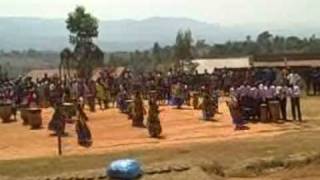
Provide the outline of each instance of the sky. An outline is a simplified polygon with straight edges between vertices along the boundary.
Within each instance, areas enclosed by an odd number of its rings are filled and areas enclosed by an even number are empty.
[[[277,25],[282,24],[286,25],[313,24],[318,23],[320,15],[320,0],[0,0],[0,16],[29,17],[56,18],[66,18],[68,13],[74,9],[77,5],[82,5],[86,7],[88,11],[101,20],[108,20],[131,19],[140,20],[152,17],[183,17],[190,18],[210,23],[217,23],[223,25],[265,24],[272,24]]]

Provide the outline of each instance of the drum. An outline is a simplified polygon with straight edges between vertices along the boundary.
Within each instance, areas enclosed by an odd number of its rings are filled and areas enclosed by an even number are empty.
[[[153,90],[149,92],[149,98],[155,98],[157,100],[158,99],[158,95],[157,91]]]
[[[28,125],[29,121],[28,123],[28,112],[26,108],[22,108],[21,110],[20,108],[20,116],[23,121],[23,125]]]
[[[192,100],[193,108],[195,109],[199,109],[199,93],[197,92],[193,92],[191,93],[192,95]]]
[[[131,99],[126,100],[124,101],[129,105],[133,103],[134,101]]]
[[[150,137],[154,138],[158,138],[160,135],[162,130],[161,126],[160,121],[151,121],[153,122],[148,122],[147,126]]]
[[[25,104],[21,105],[19,109],[20,111],[20,116],[23,122],[23,125],[28,125],[28,114],[27,107],[29,107]]]
[[[3,103],[1,104],[0,105],[0,118],[1,118],[3,123],[7,123],[10,122],[10,118],[12,114],[12,108],[11,103]]]
[[[92,95],[88,95],[87,98],[89,109],[91,112],[95,112],[95,97]]]
[[[269,121],[268,120],[268,111],[267,104],[261,104],[260,107],[260,121],[265,122]]]
[[[40,107],[43,108],[49,108],[50,106],[49,100],[48,102],[45,98],[43,99],[41,99],[40,102]]]
[[[129,99],[130,100],[125,100],[124,112],[129,114],[129,120],[131,118],[131,114],[133,109],[132,110],[133,106],[133,100]]]
[[[28,118],[28,122],[31,127],[31,129],[37,129],[41,128],[42,124],[41,109],[39,108],[28,108],[27,110],[26,108]]]
[[[271,116],[271,120],[274,121],[278,121],[280,118],[280,105],[278,101],[271,101],[268,103]]]
[[[71,118],[75,116],[76,116],[76,108],[74,104],[72,103],[63,103],[63,111],[66,113],[69,118]]]

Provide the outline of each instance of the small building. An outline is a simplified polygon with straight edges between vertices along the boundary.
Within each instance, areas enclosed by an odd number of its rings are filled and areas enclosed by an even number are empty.
[[[320,54],[277,54],[273,55],[255,55],[251,57],[251,65],[258,68],[261,67],[261,68],[266,67],[277,67],[282,68],[286,67],[295,68],[305,68],[316,67],[320,67]]]
[[[205,59],[196,59],[191,62],[198,64],[197,69],[197,71],[200,73],[204,73],[206,69],[208,72],[212,72],[214,68],[215,69],[221,69],[225,68],[232,69],[242,69],[249,68],[251,67],[250,62],[250,58],[248,57],[241,57],[237,58],[223,58]]]

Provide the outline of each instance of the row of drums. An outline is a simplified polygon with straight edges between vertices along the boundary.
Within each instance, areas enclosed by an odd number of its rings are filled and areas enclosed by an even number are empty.
[[[274,122],[279,120],[280,118],[280,106],[279,101],[270,101],[266,104],[261,104],[260,107],[260,120],[263,122]]]
[[[30,108],[21,107],[19,108],[20,114],[20,116],[23,122],[23,125],[30,125],[31,129],[40,129],[42,126],[42,115],[41,117],[42,109],[40,108]],[[13,114],[13,108],[11,103],[0,103],[0,119],[2,119],[2,123],[8,123],[12,122],[11,118]],[[76,108],[74,104],[75,103],[64,103],[62,106],[66,116],[69,118],[76,116]]]
[[[26,108],[22,107],[18,109],[20,110],[20,115],[23,122],[23,125],[30,125],[31,129],[40,129],[42,126],[42,122],[41,109],[39,108]],[[1,103],[0,106],[0,118],[2,119],[2,123],[7,123],[12,122],[11,118],[13,114],[13,108],[11,103]]]

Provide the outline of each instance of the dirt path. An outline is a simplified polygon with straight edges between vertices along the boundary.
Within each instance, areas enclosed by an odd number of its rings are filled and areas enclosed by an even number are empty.
[[[216,115],[215,121],[207,122],[200,120],[200,111],[193,110],[189,107],[185,107],[184,110],[177,110],[167,106],[159,107],[162,111],[160,116],[163,130],[163,134],[161,139],[153,139],[149,138],[147,130],[138,128],[132,128],[131,123],[124,114],[120,114],[117,109],[112,109],[104,111],[99,110],[95,113],[88,113],[90,120],[89,125],[93,134],[93,146],[87,149],[77,145],[77,137],[74,129],[74,125],[68,124],[67,131],[70,136],[63,138],[63,149],[64,155],[85,154],[103,153],[113,151],[120,151],[139,148],[143,149],[150,148],[159,148],[171,146],[184,143],[208,142],[238,138],[243,138],[261,136],[271,136],[290,131],[299,130],[300,126],[291,123],[281,124],[249,124],[250,130],[239,132],[234,132],[229,113],[226,104],[221,102],[220,110],[221,114]],[[52,115],[52,109],[47,109],[43,111],[44,128],[40,130],[30,130],[29,127],[22,126],[21,119],[17,122],[9,124],[0,124],[0,160],[4,160],[26,158],[48,156],[56,156],[57,152],[57,141],[55,137],[50,136],[50,132],[46,127]]]

